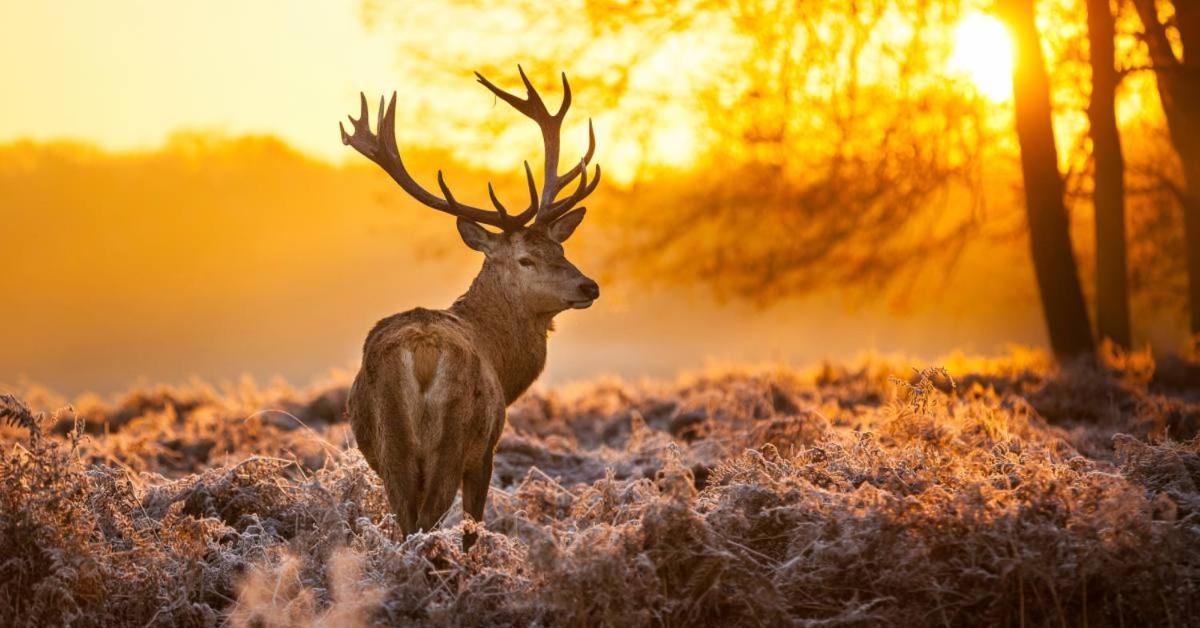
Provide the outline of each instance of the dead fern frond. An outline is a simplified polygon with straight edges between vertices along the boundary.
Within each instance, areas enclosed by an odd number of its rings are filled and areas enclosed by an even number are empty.
[[[11,394],[0,394],[0,420],[17,427],[25,428],[29,431],[31,444],[36,443],[42,436],[41,424],[44,417],[42,413],[35,413],[31,411],[24,401]]]

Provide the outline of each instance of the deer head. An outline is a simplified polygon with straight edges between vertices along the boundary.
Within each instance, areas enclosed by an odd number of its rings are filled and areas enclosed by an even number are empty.
[[[510,213],[497,197],[490,182],[487,191],[495,210],[472,207],[456,200],[439,169],[437,179],[441,196],[431,193],[416,182],[404,167],[395,139],[395,92],[386,106],[380,98],[376,133],[371,132],[365,95],[361,95],[359,119],[349,118],[353,132],[349,135],[339,122],[342,141],[380,166],[405,192],[424,205],[457,217],[458,231],[466,245],[485,254],[486,259],[480,276],[501,285],[534,314],[553,314],[565,309],[589,307],[599,295],[599,286],[566,259],[562,245],[583,219],[587,209],[576,205],[594,191],[600,180],[600,166],[595,166],[595,174],[589,182],[588,167],[595,148],[595,138],[590,119],[588,148],[584,156],[567,172],[559,174],[560,130],[572,97],[566,75],[562,74],[563,100],[557,112],[552,115],[522,69],[518,66],[527,97],[520,98],[499,88],[476,72],[477,80],[498,97],[535,122],[542,133],[545,154],[542,190],[539,194],[528,160],[524,164],[530,198],[529,205],[517,214]],[[562,190],[578,178],[574,192],[559,199]],[[497,228],[499,232],[486,230],[483,225]]]

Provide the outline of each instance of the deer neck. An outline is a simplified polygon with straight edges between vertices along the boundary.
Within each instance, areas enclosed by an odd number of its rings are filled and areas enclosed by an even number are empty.
[[[485,267],[466,292],[451,306],[450,311],[468,323],[475,332],[479,352],[492,366],[505,393],[506,403],[510,404],[526,390],[541,373],[546,359],[548,334],[552,329],[553,314],[533,314]]]

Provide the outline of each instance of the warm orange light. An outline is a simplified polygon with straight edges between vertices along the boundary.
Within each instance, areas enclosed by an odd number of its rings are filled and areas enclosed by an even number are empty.
[[[950,69],[969,78],[979,92],[989,99],[999,102],[1010,99],[1013,61],[1013,46],[1011,36],[1003,24],[996,18],[979,13],[966,16],[956,27],[954,35],[954,48],[949,61]]]

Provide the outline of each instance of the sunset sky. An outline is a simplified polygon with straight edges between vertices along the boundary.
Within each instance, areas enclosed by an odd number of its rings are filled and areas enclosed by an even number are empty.
[[[359,90],[377,91],[396,88],[395,47],[364,29],[358,13],[359,0],[329,0],[305,4],[302,12],[287,0],[186,0],[178,3],[147,0],[66,0],[54,2],[0,2],[0,51],[6,84],[0,107],[0,143],[18,138],[87,140],[111,149],[142,149],[157,146],[172,132],[182,128],[230,134],[272,133],[313,155],[339,160],[347,156],[335,129],[336,121],[349,111]]]
[[[466,115],[477,128],[492,100],[471,84],[473,68],[439,67],[436,49],[424,59],[401,59],[401,42],[423,49],[442,46],[449,52],[488,36],[472,29],[526,29],[529,25],[508,23],[517,17],[495,9],[485,19],[469,20],[432,2],[406,2],[409,24],[403,29],[366,27],[362,0],[335,0],[306,4],[301,12],[286,0],[157,2],[150,0],[66,1],[50,3],[7,2],[0,5],[0,54],[5,61],[6,96],[0,104],[0,142],[26,138],[38,140],[75,139],[117,150],[154,148],[177,130],[212,132],[230,136],[249,133],[275,135],[311,155],[340,163],[352,155],[339,143],[334,124],[354,110],[359,90],[371,96],[399,89],[401,107],[424,113],[419,125],[400,125],[401,142],[432,143],[463,128],[442,114],[452,86],[455,105],[447,116]],[[1008,99],[1009,69],[1004,29],[995,19],[974,12],[967,15],[945,72],[973,80],[982,94],[998,102]],[[700,48],[683,39],[676,45],[664,45],[661,58],[649,58],[634,79],[650,87],[685,80],[720,50]],[[696,122],[684,107],[664,110],[652,133],[653,152],[665,163],[684,163],[693,149]],[[609,172],[624,180],[631,176],[621,168],[636,158],[627,138],[608,138],[614,127],[597,111],[601,154],[618,163]],[[451,136],[453,145],[495,143],[495,137],[474,128],[471,137]],[[441,81],[441,86],[418,82],[405,71],[418,65]],[[503,146],[485,148],[505,154],[491,157],[490,165],[512,162],[514,155]],[[437,40],[425,40],[431,31],[444,34]],[[411,27],[427,21],[429,29]],[[512,77],[497,77],[503,85]]]

